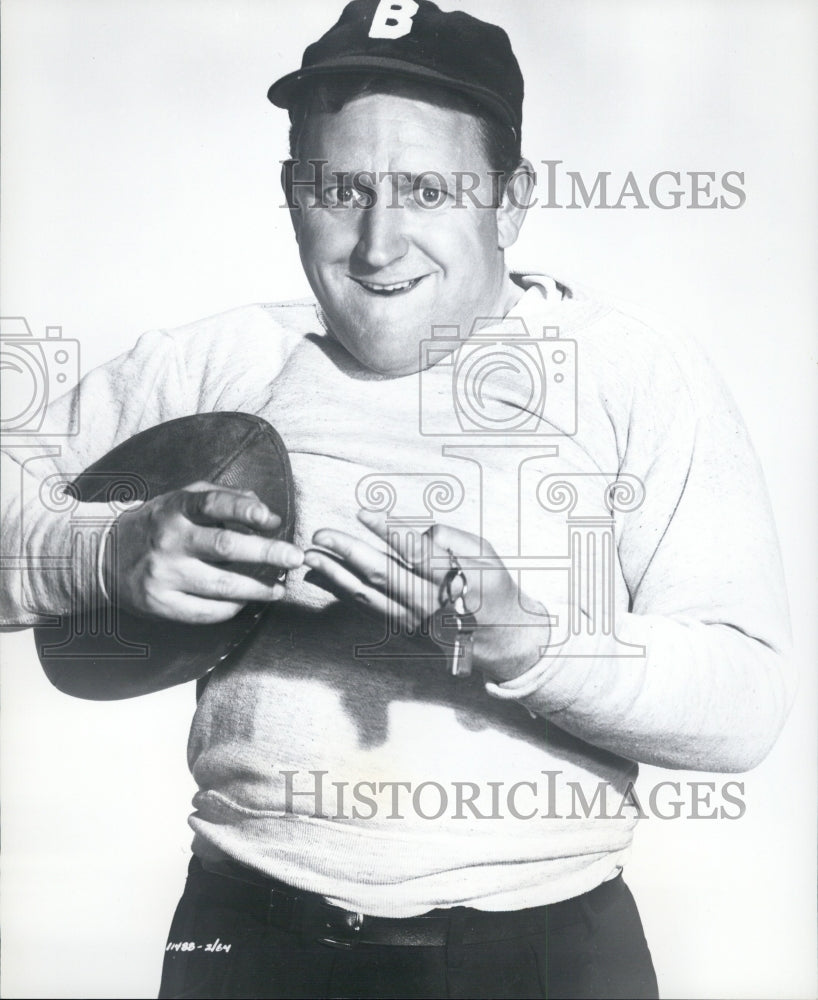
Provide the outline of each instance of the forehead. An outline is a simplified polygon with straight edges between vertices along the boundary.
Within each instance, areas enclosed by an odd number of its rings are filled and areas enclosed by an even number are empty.
[[[477,118],[467,112],[439,106],[419,99],[388,94],[367,94],[352,99],[337,113],[322,112],[311,114],[307,120],[299,144],[300,160],[327,159],[330,169],[355,170],[405,170],[415,173],[432,169],[442,173],[456,171],[486,171],[489,167]]]

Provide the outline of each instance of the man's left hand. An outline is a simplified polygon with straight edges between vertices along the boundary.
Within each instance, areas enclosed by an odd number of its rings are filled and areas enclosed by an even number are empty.
[[[525,611],[520,589],[490,544],[479,536],[445,525],[435,525],[420,535],[389,530],[385,515],[362,511],[357,515],[361,522],[387,545],[387,552],[345,532],[327,528],[316,531],[312,540],[317,547],[306,550],[304,563],[324,578],[330,591],[414,632],[447,605],[445,581],[454,559],[462,565],[467,587],[464,597],[465,608],[476,623],[473,641],[474,664],[496,682],[513,679],[535,664],[550,639],[550,625],[542,619],[547,613],[538,602],[536,612]]]

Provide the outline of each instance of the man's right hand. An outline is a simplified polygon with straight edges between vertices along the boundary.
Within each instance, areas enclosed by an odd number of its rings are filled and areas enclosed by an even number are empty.
[[[303,563],[304,552],[294,544],[270,537],[280,524],[280,518],[258,499],[255,493],[201,482],[155,497],[137,509],[122,514],[116,523],[116,546],[108,545],[103,569],[110,591],[120,608],[134,614],[205,625],[230,619],[249,601],[275,601],[284,595],[284,584],[274,577]]]

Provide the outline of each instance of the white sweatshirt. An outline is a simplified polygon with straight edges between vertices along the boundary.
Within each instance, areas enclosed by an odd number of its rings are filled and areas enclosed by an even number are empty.
[[[452,904],[506,910],[565,899],[594,887],[624,862],[637,818],[631,787],[639,762],[707,770],[748,770],[775,741],[792,698],[786,601],[776,539],[761,473],[734,404],[695,344],[668,338],[597,302],[567,295],[550,278],[518,278],[527,291],[501,327],[452,356],[477,375],[491,351],[505,366],[467,387],[448,361],[409,376],[384,377],[364,369],[322,328],[313,304],[244,307],[176,330],[147,333],[130,352],[86,376],[77,392],[55,404],[54,419],[69,425],[68,407],[80,406],[81,430],[56,456],[21,464],[18,450],[4,457],[4,556],[18,567],[4,579],[3,620],[26,625],[68,609],[77,570],[70,567],[66,515],[43,507],[38,484],[53,471],[76,474],[116,444],[146,427],[187,413],[234,409],[259,414],[277,428],[290,452],[297,492],[296,543],[306,546],[321,526],[366,536],[355,511],[391,496],[395,530],[423,530],[433,520],[483,536],[519,575],[521,589],[552,615],[552,646],[529,672],[505,686],[451,679],[436,646],[398,634],[384,645],[385,627],[291,572],[287,596],[230,666],[215,671],[198,704],[190,735],[189,763],[199,788],[193,803],[194,852],[216,859],[229,857],[360,912],[401,917]],[[529,337],[512,339],[521,318]]]

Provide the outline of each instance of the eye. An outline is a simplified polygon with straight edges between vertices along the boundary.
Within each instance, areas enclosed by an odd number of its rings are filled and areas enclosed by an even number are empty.
[[[423,185],[416,189],[415,194],[416,201],[424,208],[433,208],[442,205],[448,196],[447,191],[438,187],[427,185]]]
[[[357,203],[359,199],[359,194],[352,185],[340,185],[326,189],[324,193],[326,204],[330,207],[349,207]]]

